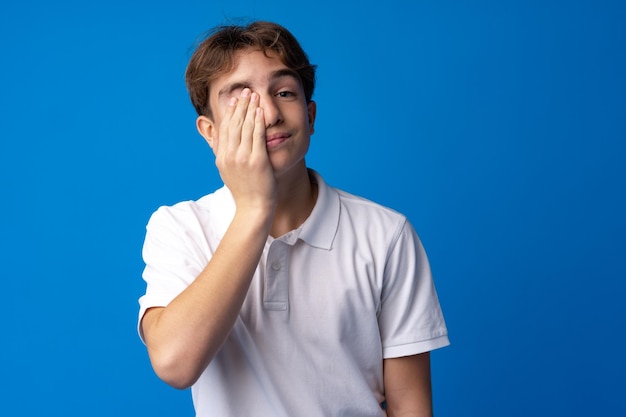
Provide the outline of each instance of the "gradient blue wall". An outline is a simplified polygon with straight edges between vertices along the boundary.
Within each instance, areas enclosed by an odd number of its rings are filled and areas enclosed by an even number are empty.
[[[209,27],[242,17],[274,20],[290,27],[318,66],[318,123],[308,161],[334,185],[401,210],[412,220],[427,247],[453,344],[433,354],[434,401],[438,416],[484,416],[624,415],[625,344],[621,333],[626,329],[625,278],[626,11],[622,1],[413,1],[359,2],[349,6],[333,0],[302,3],[290,1],[25,1],[0,4],[0,272],[2,280],[0,363],[4,387],[0,392],[0,416],[192,416],[190,392],[171,389],[156,378],[135,332],[138,299],[144,288],[140,253],[147,217],[160,205],[198,197],[220,186],[210,150],[194,130],[194,114],[186,95],[182,74],[195,41]]]

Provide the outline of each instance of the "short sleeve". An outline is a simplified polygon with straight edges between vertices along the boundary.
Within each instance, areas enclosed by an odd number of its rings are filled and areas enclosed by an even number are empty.
[[[381,311],[379,317],[379,324],[383,348],[383,358],[390,358],[414,355],[449,345],[447,330],[433,280],[430,267],[425,250],[417,234],[411,224],[405,220],[390,251],[385,267],[384,278],[384,285],[381,297]]]
[[[140,322],[146,310],[152,307],[165,307],[190,284],[200,273],[208,262],[208,254],[207,245],[203,244],[202,233],[197,232],[199,221],[193,217],[193,210],[186,210],[183,206],[175,207],[160,207],[151,217],[146,228],[146,235],[143,247],[142,254],[145,264],[143,278],[146,283],[146,292],[139,300],[140,307],[138,321],[138,332],[143,341]]]

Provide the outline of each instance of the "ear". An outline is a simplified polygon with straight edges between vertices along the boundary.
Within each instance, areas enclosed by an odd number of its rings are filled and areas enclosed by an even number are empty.
[[[214,123],[211,119],[206,116],[201,116],[197,117],[196,124],[197,129],[200,134],[206,141],[211,148],[211,149],[215,150],[214,147],[217,141],[216,136],[217,131],[216,127]]]
[[[314,134],[314,124],[316,117],[316,102],[314,101],[310,101],[307,106],[307,110],[309,123],[310,134]]]

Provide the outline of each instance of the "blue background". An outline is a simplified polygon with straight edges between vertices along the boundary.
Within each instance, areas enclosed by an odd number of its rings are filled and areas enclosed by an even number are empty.
[[[372,2],[214,1],[53,1],[4,1],[0,6],[0,268],[2,287],[0,345],[0,416],[192,416],[191,393],[170,388],[156,378],[136,333],[137,298],[143,293],[141,249],[147,218],[160,205],[199,197],[220,186],[210,150],[194,129],[195,115],[186,95],[183,73],[196,39],[212,26],[244,17],[278,21],[293,31],[318,67],[318,119],[308,162],[333,185],[360,194],[404,212],[416,226],[428,250],[453,344],[433,354],[434,404],[438,416],[480,416],[625,415],[625,275],[626,6],[616,1],[396,1]]]

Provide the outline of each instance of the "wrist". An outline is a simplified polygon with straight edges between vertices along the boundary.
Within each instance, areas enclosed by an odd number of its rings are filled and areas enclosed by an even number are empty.
[[[253,229],[265,229],[269,230],[273,220],[275,208],[274,204],[255,204],[253,205],[239,205],[237,206],[233,222],[242,223]]]

